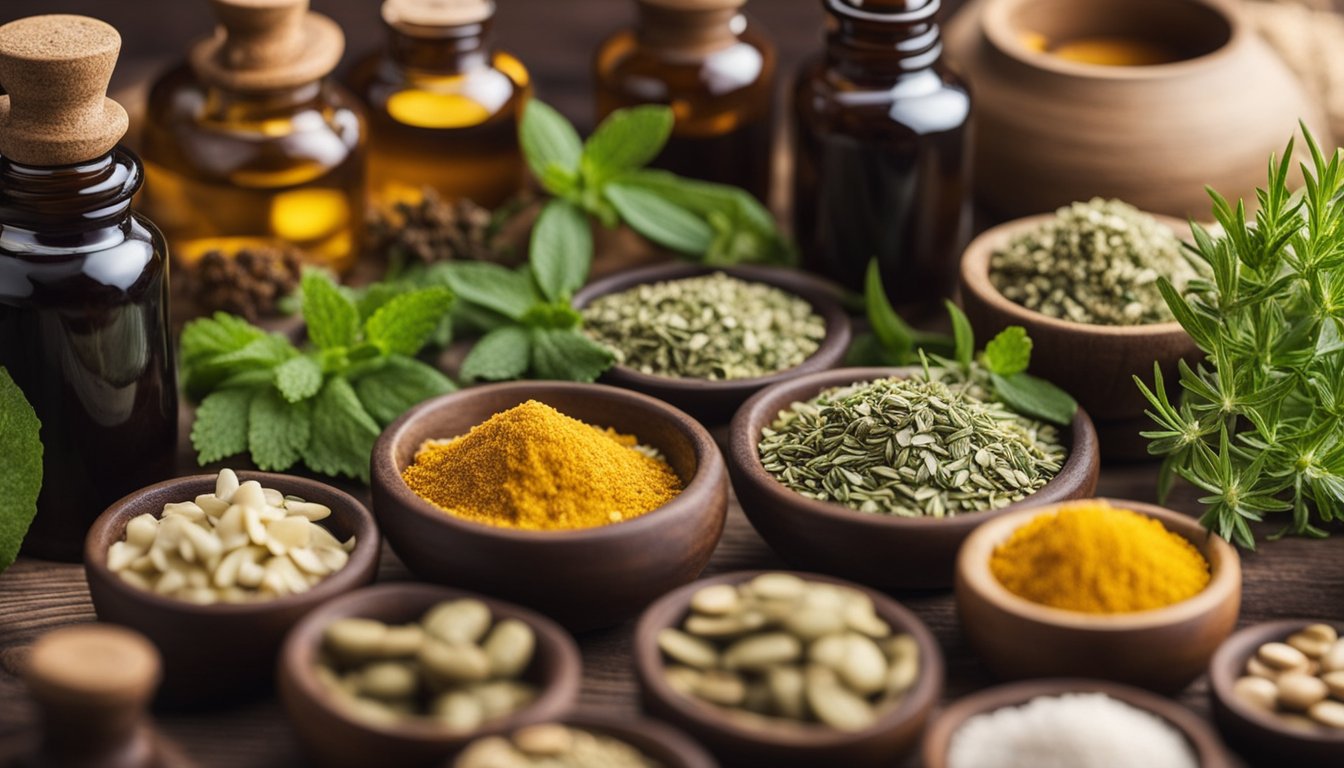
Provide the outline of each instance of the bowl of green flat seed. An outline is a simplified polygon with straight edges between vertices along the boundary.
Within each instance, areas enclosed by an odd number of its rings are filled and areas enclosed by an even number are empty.
[[[617,362],[604,376],[602,381],[663,399],[707,424],[726,423],[746,399],[765,386],[840,365],[852,335],[849,320],[839,301],[839,290],[825,281],[794,270],[748,266],[720,268],[674,262],[623,272],[592,283],[577,294],[573,302],[583,316],[584,333],[611,350]]]

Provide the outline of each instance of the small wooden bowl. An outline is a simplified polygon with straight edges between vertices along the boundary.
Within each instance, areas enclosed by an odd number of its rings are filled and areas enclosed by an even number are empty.
[[[755,728],[739,724],[720,709],[676,692],[666,681],[662,654],[657,643],[657,633],[666,628],[678,626],[688,611],[691,598],[700,588],[720,584],[739,584],[767,571],[740,571],[707,578],[685,586],[661,598],[643,613],[634,632],[633,650],[636,675],[646,711],[679,727],[716,754],[725,765],[785,768],[830,765],[857,768],[894,765],[897,758],[915,746],[923,732],[926,720],[943,689],[944,662],[938,643],[920,619],[889,596],[853,583],[812,573],[793,572],[796,576],[811,581],[843,585],[865,592],[873,601],[878,615],[898,633],[910,633],[919,647],[920,669],[919,679],[898,705],[884,710],[876,722],[864,730],[849,732],[819,726],[805,727]]]
[[[839,300],[839,289],[826,281],[796,270],[755,266],[715,267],[673,262],[618,273],[594,282],[578,292],[574,298],[575,307],[580,309],[602,296],[627,290],[638,285],[691,278],[720,272],[745,281],[773,286],[806,300],[825,321],[826,331],[818,349],[808,358],[797,366],[762,377],[721,381],[653,375],[617,364],[602,377],[602,382],[645,393],[681,408],[707,425],[726,424],[742,403],[764,387],[810,373],[827,370],[841,364],[849,346],[852,334],[849,318]]]
[[[576,703],[581,681],[581,658],[573,638],[553,622],[535,612],[481,595],[443,587],[409,583],[390,583],[359,590],[325,604],[296,625],[284,642],[278,669],[280,695],[292,724],[311,755],[325,768],[362,768],[379,765],[413,768],[435,765],[477,737],[507,732],[522,726],[552,720],[564,715]],[[537,686],[540,696],[531,704],[469,733],[453,733],[428,720],[376,725],[353,715],[332,696],[315,674],[316,659],[325,629],[336,619],[352,617],[369,618],[395,625],[418,621],[428,609],[440,602],[469,597],[486,603],[496,621],[509,618],[524,621],[536,634],[535,656],[523,678]]]
[[[278,474],[238,471],[240,481],[255,480],[267,487],[330,507],[331,517],[319,522],[341,540],[356,535],[356,545],[345,567],[321,581],[308,592],[256,603],[199,605],[159,595],[133,586],[107,568],[107,551],[112,544],[125,538],[127,522],[143,513],[160,516],[165,504],[191,500],[216,488],[216,475],[198,475],[172,479],[134,492],[109,507],[92,525],[85,542],[85,573],[98,619],[136,629],[150,638],[162,653],[164,673],[158,700],[174,706],[212,706],[270,689],[276,654],[288,630],[307,613],[329,599],[372,582],[381,552],[381,538],[372,516],[362,503],[340,490],[314,480]]]
[[[1272,714],[1247,705],[1233,694],[1233,684],[1243,675],[1246,662],[1263,643],[1282,640],[1315,620],[1286,620],[1259,624],[1239,630],[1219,647],[1209,666],[1210,698],[1215,720],[1228,743],[1258,766],[1344,766],[1344,730],[1309,730],[1292,727]],[[1344,622],[1328,622],[1344,634]]]
[[[1200,768],[1232,768],[1227,753],[1207,723],[1188,710],[1174,702],[1139,689],[1103,681],[1084,679],[1052,679],[1028,681],[990,688],[960,699],[936,717],[929,729],[923,745],[922,756],[924,768],[948,768],[948,759],[951,743],[957,731],[972,717],[1003,708],[1022,705],[1035,698],[1073,693],[1101,693],[1160,717],[1183,734],[1195,752]]]
[[[487,385],[441,396],[411,409],[383,432],[372,453],[372,493],[374,510],[384,534],[405,565],[421,579],[477,590],[533,607],[576,631],[611,626],[634,614],[658,596],[695,578],[704,568],[722,532],[727,508],[728,482],[721,453],[703,427],[681,411],[645,395],[603,385],[532,381]],[[451,515],[414,493],[401,478],[423,441],[459,436],[494,415],[534,398],[578,420],[637,436],[642,443],[658,448],[685,484],[684,490],[667,504],[630,521],[589,529],[565,531],[525,531],[473,522]]]
[[[593,712],[581,711],[559,718],[556,722],[579,729],[612,737],[639,749],[644,755],[658,762],[662,768],[717,768],[718,764],[702,747],[678,731],[656,721],[635,717],[621,717]],[[458,765],[454,762],[452,768]]]
[[[1166,693],[1180,691],[1203,672],[1216,648],[1234,629],[1240,608],[1241,570],[1237,550],[1218,536],[1207,533],[1195,518],[1149,504],[1125,500],[1104,499],[1109,503],[1159,520],[1170,531],[1188,539],[1209,562],[1212,576],[1207,587],[1194,597],[1161,609],[1123,614],[1089,614],[1040,605],[1012,593],[991,574],[989,563],[994,549],[1035,516],[1056,512],[1060,504],[1018,511],[988,522],[968,537],[957,559],[956,595],[958,610],[968,640],[987,667],[1000,678],[1081,677],[1111,680]]]
[[[978,525],[1024,507],[1089,496],[1095,492],[1099,471],[1097,439],[1088,415],[1081,408],[1070,427],[1059,430],[1070,452],[1059,474],[1029,498],[1002,509],[944,518],[910,518],[859,512],[840,504],[809,499],[785,486],[762,467],[758,450],[761,432],[794,402],[808,400],[828,388],[887,377],[909,375],[915,368],[844,368],[804,376],[772,386],[748,400],[731,423],[729,468],[738,498],[753,527],[780,556],[795,567],[831,574],[882,589],[926,589],[951,587],[957,551],[965,539]]]
[[[1152,388],[1154,362],[1158,363],[1173,395],[1178,391],[1178,363],[1182,358],[1192,365],[1202,353],[1177,321],[1133,326],[1117,326],[1080,323],[1054,318],[1022,306],[1004,297],[989,280],[990,257],[1014,238],[1056,217],[1051,213],[1013,220],[985,231],[968,246],[961,260],[960,281],[962,301],[977,338],[982,344],[1013,324],[1024,328],[1034,343],[1030,372],[1051,381],[1073,395],[1095,420],[1105,460],[1148,460],[1147,442],[1138,432],[1154,428],[1144,411],[1150,406],[1132,379],[1136,375]],[[1187,223],[1169,216],[1153,216],[1178,234],[1189,231]]]

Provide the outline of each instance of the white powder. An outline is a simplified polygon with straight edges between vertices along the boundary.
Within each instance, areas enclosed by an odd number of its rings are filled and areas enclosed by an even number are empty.
[[[1181,732],[1157,716],[1100,693],[1081,693],[1050,697],[1038,697],[1021,706],[1004,708],[968,719],[953,735],[948,761],[948,768],[1198,768],[1199,764],[1193,750]]]

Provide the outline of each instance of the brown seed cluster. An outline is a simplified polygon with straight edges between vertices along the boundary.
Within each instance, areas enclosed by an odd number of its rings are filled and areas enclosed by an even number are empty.
[[[490,210],[468,199],[447,202],[434,189],[426,187],[418,203],[399,202],[389,210],[371,211],[368,225],[368,249],[370,253],[395,265],[428,264],[450,260],[476,260],[501,261],[502,254],[496,243],[495,217]]]
[[[244,316],[249,322],[275,313],[277,302],[295,291],[301,278],[303,262],[302,254],[298,249],[283,245],[246,247],[234,252],[215,250],[205,253],[193,272],[189,272],[186,282],[190,297],[202,315],[222,311]]]

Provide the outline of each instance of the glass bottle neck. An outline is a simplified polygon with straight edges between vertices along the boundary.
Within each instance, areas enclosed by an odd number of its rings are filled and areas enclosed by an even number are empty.
[[[322,81],[315,81],[291,88],[263,91],[236,91],[212,85],[207,88],[205,113],[218,121],[234,124],[243,123],[253,123],[291,116],[296,111],[319,104],[322,90]]]
[[[143,172],[139,159],[127,150],[118,147],[106,155],[88,162],[70,166],[48,167],[31,166],[0,158],[0,250],[13,253],[61,254],[95,251],[121,240],[123,226],[131,216],[131,200],[143,181]]]
[[[941,34],[936,18],[942,0],[888,0],[867,5],[885,10],[857,8],[848,0],[822,0],[828,16],[826,61],[829,67],[850,79],[893,81],[910,74],[930,69],[939,62],[942,51]]]
[[[491,21],[487,20],[479,23],[442,28],[440,35],[432,36],[413,35],[390,27],[389,51],[391,60],[401,69],[438,74],[458,74],[490,66]]]
[[[715,9],[698,11],[674,10],[651,4],[639,3],[635,35],[640,45],[653,50],[681,55],[702,55],[726,48],[736,43],[746,26],[746,19],[739,8]]]

